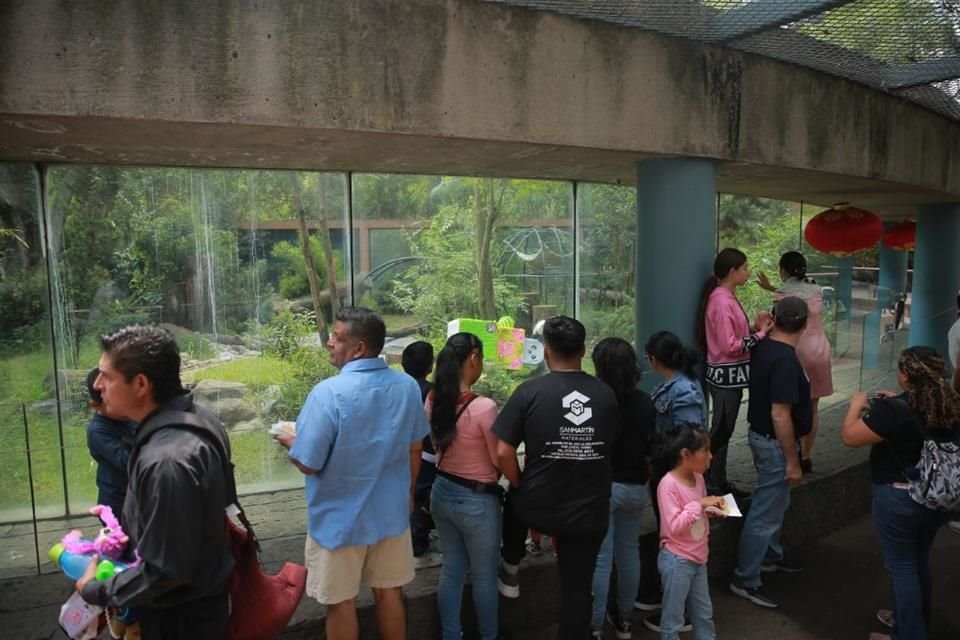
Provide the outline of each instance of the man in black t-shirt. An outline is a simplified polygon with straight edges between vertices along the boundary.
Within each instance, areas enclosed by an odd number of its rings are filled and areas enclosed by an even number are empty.
[[[774,308],[774,328],[768,339],[757,344],[751,352],[748,416],[749,429],[748,439],[757,473],[757,484],[739,542],[737,567],[730,587],[733,592],[759,606],[775,608],[779,605],[764,588],[761,578],[761,571],[800,571],[797,567],[784,560],[780,537],[784,516],[790,501],[790,487],[800,483],[802,476],[797,444],[799,439],[810,431],[812,423],[812,407],[809,382],[795,353],[795,347],[806,324],[808,309],[801,298],[789,297],[779,301]]]
[[[558,639],[584,640],[590,632],[592,578],[597,556],[608,526],[611,483],[611,444],[615,438],[618,421],[617,401],[611,388],[580,369],[585,350],[585,329],[578,320],[560,315],[546,320],[543,331],[546,361],[551,373],[521,384],[505,405],[492,427],[499,440],[497,451],[499,468],[512,485],[504,509],[502,559],[499,588],[504,597],[519,597],[518,571],[528,527],[557,537],[561,596]],[[521,442],[525,444],[526,464],[521,475],[515,451]]]

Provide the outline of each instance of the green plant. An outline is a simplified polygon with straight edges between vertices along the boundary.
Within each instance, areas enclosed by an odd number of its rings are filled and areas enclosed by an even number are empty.
[[[312,311],[297,311],[287,308],[277,313],[262,329],[262,336],[265,340],[264,353],[273,356],[282,360],[286,360],[303,345],[306,336],[315,331],[316,323],[316,314]]]

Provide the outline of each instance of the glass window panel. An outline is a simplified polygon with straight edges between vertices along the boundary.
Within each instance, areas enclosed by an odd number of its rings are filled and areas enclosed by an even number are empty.
[[[357,302],[380,312],[386,321],[389,339],[385,351],[390,362],[398,363],[403,347],[417,337],[432,341],[437,352],[445,340],[448,323],[459,318],[495,321],[507,315],[530,335],[536,318],[559,313],[573,314],[573,291],[572,184],[565,182],[380,174],[352,174],[353,225],[359,238],[354,264]],[[498,348],[494,339],[485,352],[488,365],[477,389],[502,403],[522,378],[543,369],[527,367],[515,372],[495,362]]]
[[[577,190],[578,206],[579,266],[579,308],[580,318],[586,327],[589,344],[587,353],[599,339],[614,336],[633,342],[635,329],[635,309],[634,305],[636,269],[636,190],[630,187],[584,183],[580,183]]]
[[[59,166],[50,168],[47,176],[57,351],[68,382],[60,392],[71,506],[75,512],[87,508],[96,498],[95,475],[85,443],[84,428],[89,416],[82,377],[99,359],[98,335],[132,323],[161,323],[176,335],[183,360],[183,378],[201,402],[218,414],[229,431],[241,492],[301,484],[301,478],[266,432],[268,425],[279,419],[293,420],[315,381],[332,374],[318,325],[329,326],[334,306],[348,301],[346,234],[346,177],[342,174],[279,171]],[[306,264],[312,255],[316,289],[312,292]],[[308,253],[301,241],[301,228],[309,235]]]

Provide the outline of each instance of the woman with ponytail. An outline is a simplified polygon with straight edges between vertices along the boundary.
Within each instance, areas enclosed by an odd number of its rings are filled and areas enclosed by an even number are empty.
[[[660,331],[650,337],[645,346],[646,356],[652,370],[661,376],[664,381],[654,388],[651,396],[657,411],[656,432],[661,435],[682,424],[694,424],[707,429],[707,406],[703,391],[694,369],[699,357],[696,351],[684,346],[676,335],[667,331]]]
[[[433,389],[428,396],[425,405],[437,454],[437,475],[431,494],[431,512],[438,532],[443,560],[437,593],[443,640],[460,640],[462,634],[461,617],[461,599],[467,571],[472,575],[472,594],[481,640],[495,640],[498,632],[498,595],[497,576],[501,535],[501,489],[497,483],[500,473],[497,467],[497,437],[490,431],[498,412],[492,399],[473,394],[471,388],[483,371],[482,343],[475,335],[461,332],[450,337],[436,359]]]
[[[727,446],[735,428],[744,389],[749,385],[750,349],[760,341],[773,326],[770,314],[759,314],[752,326],[746,313],[734,294],[734,290],[750,280],[746,254],[734,248],[724,248],[715,258],[712,274],[705,284],[702,293],[696,329],[701,348],[706,355],[707,366],[706,377],[713,407],[713,412],[710,436],[713,459],[707,480],[710,494],[721,495],[728,492],[743,495],[726,480]]]
[[[881,391],[871,401],[864,392],[853,393],[841,432],[844,445],[855,447],[871,445],[870,462],[872,481],[872,515],[876,534],[893,589],[894,613],[882,610],[877,615],[892,623],[892,639],[926,639],[930,628],[931,588],[930,550],[938,530],[948,519],[950,512],[933,510],[915,501],[909,493],[909,483],[920,460],[925,438],[940,444],[960,441],[960,400],[948,382],[944,359],[931,347],[915,346],[903,351],[898,362],[897,380],[903,394]],[[875,634],[879,639],[891,637]]]
[[[796,346],[796,354],[810,382],[813,422],[810,432],[801,439],[801,467],[804,473],[810,473],[812,469],[811,456],[819,425],[818,405],[820,399],[833,394],[831,348],[824,331],[822,316],[823,309],[822,290],[812,279],[807,278],[807,262],[803,255],[795,251],[782,254],[779,264],[779,274],[783,283],[781,287],[775,288],[763,272],[757,274],[759,287],[775,293],[774,303],[786,297],[799,297],[807,303],[808,311],[807,324]]]

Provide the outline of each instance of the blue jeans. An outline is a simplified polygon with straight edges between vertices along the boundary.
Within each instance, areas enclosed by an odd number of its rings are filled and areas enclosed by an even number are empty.
[[[431,498],[431,512],[438,532],[443,562],[437,593],[443,640],[461,640],[461,603],[466,574],[469,568],[472,578],[472,594],[481,640],[495,640],[498,632],[498,596],[497,575],[500,553],[501,529],[501,509],[499,499],[494,495],[474,492],[439,475],[434,482]]]
[[[873,484],[872,513],[875,531],[881,550],[885,567],[891,578],[893,593],[893,607],[895,614],[895,625],[892,631],[892,640],[926,640],[931,606],[931,586],[930,551],[937,532],[947,519],[947,514],[931,510],[915,502],[909,495],[907,490],[883,484]]]
[[[751,505],[744,524],[738,547],[738,565],[734,573],[738,583],[749,588],[761,586],[761,566],[765,560],[769,562],[782,560],[783,552],[780,542],[783,520],[790,503],[790,488],[785,479],[786,461],[778,441],[774,438],[767,438],[750,430],[748,439],[757,473],[757,487],[752,496]]]
[[[592,581],[593,607],[591,623],[595,626],[602,625],[607,606],[611,570],[615,558],[617,566],[617,610],[626,620],[632,610],[640,578],[639,539],[643,512],[651,503],[649,484],[630,484],[614,482],[611,490],[609,525],[598,555]]]
[[[675,554],[665,548],[661,548],[658,557],[658,566],[661,576],[663,590],[661,620],[661,640],[677,640],[679,630],[684,621],[684,611],[688,612],[692,623],[694,640],[714,640],[716,636],[712,615],[712,603],[710,597],[706,564],[699,564]]]

